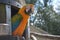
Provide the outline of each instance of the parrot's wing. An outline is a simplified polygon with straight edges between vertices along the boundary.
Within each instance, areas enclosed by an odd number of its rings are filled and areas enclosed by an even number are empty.
[[[12,23],[12,32],[16,29],[22,20],[23,19],[21,15],[19,14],[14,15],[11,19]]]

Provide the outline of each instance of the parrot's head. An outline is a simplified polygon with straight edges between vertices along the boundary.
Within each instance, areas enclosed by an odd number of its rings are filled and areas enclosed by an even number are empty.
[[[26,7],[25,13],[29,15],[33,14],[34,9],[34,5],[32,4],[28,4]]]

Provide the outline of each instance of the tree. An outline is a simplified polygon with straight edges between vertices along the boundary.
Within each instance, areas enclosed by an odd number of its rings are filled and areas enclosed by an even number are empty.
[[[48,0],[43,0],[44,2],[44,7],[48,6],[47,5]]]
[[[27,4],[35,4],[37,0],[25,0]]]
[[[35,20],[34,18],[35,21],[33,22],[36,27],[37,25],[37,27],[42,29],[46,31],[51,34],[58,35],[60,35],[60,15],[57,14],[59,13],[56,13],[53,9],[54,6],[50,4],[51,2],[51,0],[43,0],[44,4],[44,5],[38,0],[34,3],[35,5],[36,10],[34,11],[38,11],[37,12],[35,16]],[[49,2],[49,5],[46,3]],[[33,1],[34,1],[35,0],[33,0]],[[37,21],[36,22],[36,20],[37,20]]]

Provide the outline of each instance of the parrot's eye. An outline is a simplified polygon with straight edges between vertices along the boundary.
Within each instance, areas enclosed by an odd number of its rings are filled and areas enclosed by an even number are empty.
[[[29,15],[32,13],[32,9],[30,8],[28,9],[27,10],[26,8],[25,13]]]
[[[32,10],[30,9],[27,11],[30,13],[32,13]]]

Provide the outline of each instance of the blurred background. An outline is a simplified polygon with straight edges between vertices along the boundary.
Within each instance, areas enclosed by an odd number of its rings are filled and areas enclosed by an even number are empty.
[[[33,15],[31,15],[30,20],[30,25],[41,29],[49,33],[50,34],[56,35],[60,35],[60,0],[26,0],[27,5],[28,4],[32,3],[30,4],[34,4],[34,9],[35,7]]]

